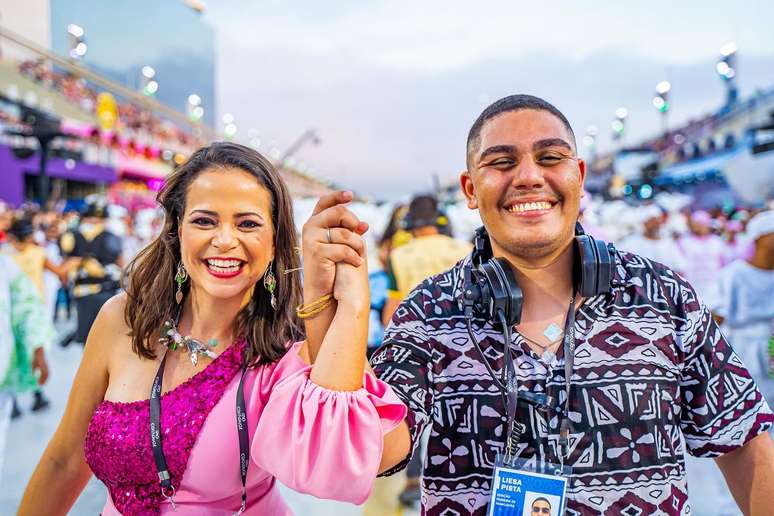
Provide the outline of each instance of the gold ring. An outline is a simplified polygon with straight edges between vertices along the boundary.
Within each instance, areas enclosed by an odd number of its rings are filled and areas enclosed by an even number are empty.
[[[332,242],[331,232],[331,228],[329,226],[326,231],[327,236],[327,240],[330,245]]]

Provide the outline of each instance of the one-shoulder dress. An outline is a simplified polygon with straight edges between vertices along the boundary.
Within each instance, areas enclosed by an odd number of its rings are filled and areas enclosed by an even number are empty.
[[[406,408],[386,384],[366,372],[363,387],[353,392],[334,391],[318,386],[309,379],[311,368],[302,361],[298,354],[301,343],[294,343],[279,362],[247,370],[244,381],[251,460],[247,481],[247,515],[283,516],[292,514],[275,487],[278,480],[293,489],[316,496],[359,504],[365,501],[371,491],[381,458],[384,434],[395,428],[405,418]],[[161,428],[163,449],[175,491],[176,514],[233,514],[241,506],[241,488],[238,435],[236,427],[236,393],[240,377],[243,343],[235,343],[189,380],[161,396]],[[149,403],[147,399],[134,402],[122,403],[105,400],[98,405],[90,422],[85,440],[85,457],[94,474],[107,486],[109,493],[102,515],[169,514],[174,509],[161,493],[149,435]]]

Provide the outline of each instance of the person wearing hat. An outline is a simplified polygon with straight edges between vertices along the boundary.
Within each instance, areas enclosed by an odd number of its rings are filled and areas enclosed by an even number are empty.
[[[721,238],[712,232],[713,218],[707,211],[695,211],[689,216],[688,221],[689,232],[681,237],[677,242],[685,264],[685,268],[682,272],[684,277],[694,288],[705,303],[711,307],[717,303],[717,275],[723,267],[728,251],[727,247]]]
[[[84,343],[94,320],[103,304],[119,291],[121,269],[123,265],[122,252],[122,243],[119,237],[106,228],[107,206],[102,199],[90,199],[86,207],[77,229],[65,233],[60,240],[61,253],[66,257],[64,267],[68,270],[75,270],[75,275],[72,293],[76,305],[78,321],[76,331],[61,342],[65,347],[72,341]]]
[[[411,290],[425,279],[452,266],[471,250],[471,245],[465,242],[459,241],[447,235],[449,223],[448,218],[439,209],[437,200],[432,195],[418,195],[413,198],[409,205],[403,224],[405,230],[411,233],[412,238],[409,242],[392,251],[388,261],[388,275],[389,279],[388,298],[383,313],[383,321],[385,326],[389,324],[395,310]]]
[[[774,401],[774,382],[769,375],[768,343],[771,336],[774,323],[774,211],[764,211],[754,216],[750,221],[747,228],[747,238],[754,243],[754,249],[751,257],[734,261],[722,270],[719,277],[719,300],[713,311],[717,320],[722,321],[722,328],[727,338],[770,404]]]
[[[412,239],[407,243],[393,250],[389,257],[387,270],[388,280],[388,295],[382,314],[384,327],[388,326],[397,308],[410,292],[426,278],[439,273],[453,266],[471,251],[471,245],[448,236],[449,230],[449,219],[440,211],[435,197],[428,195],[417,195],[411,201],[404,220],[404,229],[412,234]],[[399,498],[403,505],[410,506],[419,501],[420,495],[419,483],[422,465],[422,453],[416,453],[406,469],[407,483]]]

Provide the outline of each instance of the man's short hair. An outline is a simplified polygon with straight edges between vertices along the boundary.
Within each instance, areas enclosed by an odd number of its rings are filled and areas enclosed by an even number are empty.
[[[566,117],[553,105],[541,98],[525,94],[516,94],[499,99],[487,107],[479,116],[473,124],[468,134],[466,150],[466,162],[469,169],[471,165],[471,153],[479,147],[480,143],[480,133],[483,126],[487,121],[504,113],[529,109],[548,112],[558,118],[564,125],[571,137],[571,144],[576,148],[576,142],[574,133],[570,124]]]

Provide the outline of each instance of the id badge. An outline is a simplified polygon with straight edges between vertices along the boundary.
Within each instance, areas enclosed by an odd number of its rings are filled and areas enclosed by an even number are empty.
[[[566,506],[566,494],[571,469],[568,465],[563,467],[548,463],[543,463],[529,468],[524,460],[515,461],[505,464],[499,456],[495,463],[492,485],[493,487],[489,504],[488,516],[563,516]]]

